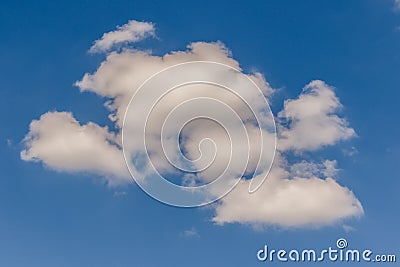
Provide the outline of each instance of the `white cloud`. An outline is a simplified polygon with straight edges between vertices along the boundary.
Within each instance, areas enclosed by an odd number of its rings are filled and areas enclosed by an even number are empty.
[[[225,64],[238,69],[240,68],[238,62],[231,58],[229,50],[220,42],[213,43],[197,42],[189,45],[187,51],[180,51],[172,52],[163,56],[155,56],[143,51],[131,50],[126,50],[120,53],[114,52],[110,53],[94,74],[86,73],[83,78],[75,83],[82,92],[87,91],[93,92],[101,96],[112,99],[106,104],[111,112],[110,119],[116,122],[117,126],[121,127],[124,115],[129,101],[133,94],[145,80],[154,74],[170,66],[181,63],[191,61],[213,61]],[[270,94],[272,90],[261,74],[256,73],[248,76],[263,89],[266,94]]]
[[[279,150],[293,150],[297,151],[310,150],[312,151],[328,145],[332,145],[339,141],[348,139],[355,136],[355,130],[349,127],[347,121],[339,116],[335,113],[343,107],[334,92],[334,89],[323,82],[324,81],[314,80],[304,87],[303,91],[297,99],[286,100],[284,104],[284,109],[278,114],[278,118],[282,123],[279,129]]]
[[[277,225],[285,227],[312,226],[320,226],[333,224],[345,218],[362,216],[363,212],[362,205],[349,189],[338,184],[334,179],[338,172],[336,160],[326,160],[321,163],[308,162],[303,160],[290,164],[286,161],[284,152],[289,150],[300,151],[314,151],[329,145],[333,145],[339,141],[348,139],[355,136],[355,131],[349,127],[346,120],[339,117],[336,113],[342,106],[335,94],[333,88],[318,80],[309,83],[297,99],[285,101],[284,109],[278,113],[278,151],[274,164],[266,181],[257,192],[249,195],[246,190],[249,181],[244,180],[217,205],[214,221],[219,224],[230,223],[239,223],[250,224],[254,226],[265,225]]]
[[[321,163],[306,162],[297,155],[296,162],[289,165],[285,158],[285,151],[314,151],[355,136],[355,132],[344,118],[337,115],[342,106],[332,87],[321,81],[313,81],[306,86],[298,98],[285,101],[284,109],[277,116],[279,134],[277,162],[272,169],[265,184],[253,194],[248,193],[249,180],[242,180],[236,188],[216,205],[214,221],[220,224],[235,222],[249,224],[279,225],[286,227],[313,225],[328,225],[343,219],[363,215],[363,210],[361,204],[349,189],[338,184],[334,179],[338,171],[336,160],[326,160]],[[21,153],[21,158],[28,161],[42,162],[47,166],[55,170],[71,172],[91,172],[106,178],[110,184],[119,184],[129,181],[120,145],[120,135],[92,122],[82,125],[68,112],[48,112],[38,120],[32,121],[29,132],[24,140],[25,148]],[[110,112],[109,118],[114,122],[117,129],[121,129],[124,115],[131,96],[147,78],[169,66],[190,61],[212,61],[225,64],[240,70],[239,62],[234,59],[228,49],[220,42],[213,43],[197,42],[189,45],[187,50],[168,53],[163,56],[156,56],[147,52],[125,49],[120,52],[110,52],[94,73],[86,73],[81,80],[75,83],[82,92],[89,91],[107,99],[106,105]],[[159,104],[158,111],[150,117],[149,131],[152,137],[149,149],[161,171],[170,172],[172,167],[166,162],[159,144],[159,128],[167,113],[183,100],[199,96],[206,96],[223,100],[244,117],[248,116],[249,112],[237,98],[224,94],[211,86],[193,85],[193,90],[170,94]],[[186,139],[181,141],[191,159],[199,156],[198,143],[205,137],[211,137],[219,145],[217,157],[212,168],[197,175],[184,176],[186,184],[192,184],[194,179],[208,181],[224,169],[229,151],[225,134],[218,129],[204,122],[185,128]],[[113,32],[106,33],[90,50],[107,51],[117,43],[140,40],[143,36],[154,33],[153,23],[140,24],[142,30],[127,25],[137,25],[138,22],[132,21]],[[251,173],[255,167],[260,139],[255,138],[257,130],[251,123],[245,123],[251,143],[250,163],[247,172]],[[267,97],[272,97],[273,90],[261,73],[246,74],[259,86]]]
[[[232,223],[238,223],[249,224],[257,227],[264,225],[276,225],[284,227],[324,226],[333,224],[349,217],[360,217],[363,213],[363,209],[361,204],[349,189],[338,184],[333,178],[316,176],[313,172],[320,173],[320,166],[304,162],[301,163],[301,167],[297,166],[293,169],[287,170],[289,164],[279,155],[266,181],[259,190],[250,195],[247,191],[249,180],[242,180],[237,187],[216,205],[216,212],[213,221],[219,224]]]
[[[361,204],[349,189],[340,185],[334,180],[330,178],[325,179],[321,179],[317,177],[307,178],[284,179],[278,182],[271,174],[260,190],[253,194],[249,195],[247,190],[248,186],[248,181],[241,181],[237,188],[227,195],[216,208],[216,214],[213,221],[219,224],[230,223],[234,222],[255,225],[275,225],[286,227],[321,226],[330,225],[346,218],[360,216],[364,213]]]
[[[90,91],[111,99],[106,105],[111,112],[110,119],[116,123],[117,127],[121,127],[127,106],[132,96],[144,81],[155,73],[173,65],[190,61],[213,61],[221,63],[240,69],[239,63],[232,58],[228,49],[220,42],[211,43],[197,42],[189,45],[187,51],[179,51],[170,53],[163,56],[156,56],[140,51],[128,50],[118,53],[114,52],[108,55],[106,59],[94,74],[85,74],[81,81],[75,83],[83,91]],[[179,91],[168,94],[158,105],[157,109],[148,120],[149,130],[149,150],[152,155],[152,159],[161,170],[172,171],[169,164],[165,160],[161,148],[158,134],[163,121],[166,115],[183,100],[203,96],[219,99],[233,107],[244,116],[250,114],[249,110],[245,110],[242,102],[238,98],[215,89],[215,86],[201,85],[192,85],[190,90]],[[203,127],[198,123],[194,129],[187,127],[185,133],[191,132],[190,137],[191,142],[185,146],[189,155],[195,157],[198,151],[196,140],[200,140],[204,137],[211,134],[218,145],[218,156],[212,167],[197,176],[203,180],[213,180],[225,167],[226,160],[229,154],[229,146],[224,146],[222,142],[227,141],[226,137],[218,128]],[[272,89],[260,73],[254,73],[247,76],[252,80],[263,90],[264,94],[268,96],[272,93]],[[257,141],[257,131],[252,131],[253,135],[252,140]],[[256,159],[254,156],[249,168],[254,168]],[[254,154],[256,154],[258,144],[254,143]],[[207,156],[202,158],[207,161]]]
[[[28,161],[43,162],[46,166],[59,171],[76,172],[86,172],[98,174],[102,176],[111,184],[118,184],[127,182],[130,178],[120,149],[118,136],[108,131],[107,127],[101,127],[94,123],[90,122],[85,125],[80,125],[78,121],[68,112],[49,112],[42,115],[39,120],[35,120],[31,122],[29,132],[24,139],[24,143],[26,147],[21,153],[21,159]]]
[[[140,41],[147,37],[155,35],[155,31],[154,24],[152,23],[136,21],[137,20],[130,20],[128,23],[117,27],[117,30],[105,33],[103,35],[100,39],[95,41],[89,52],[93,53],[109,51],[112,47],[118,44],[125,43],[132,43]]]
[[[113,137],[113,142],[119,142],[119,137],[108,132],[106,128],[102,128],[93,123],[81,127],[72,114],[59,114],[50,112],[44,115],[37,121],[33,121],[30,131],[25,139],[26,148],[21,155],[24,160],[42,161],[48,166],[57,170],[72,171],[88,171],[103,175],[110,174],[109,181],[116,180],[121,183],[119,176],[126,177],[125,168],[121,162],[122,153],[119,147],[113,146],[105,146],[108,142],[107,138]],[[189,45],[187,51],[172,52],[161,57],[151,55],[142,51],[128,50],[118,53],[114,52],[110,53],[94,74],[85,74],[81,81],[75,82],[82,92],[90,91],[109,99],[106,104],[111,113],[109,117],[120,130],[128,102],[135,91],[148,77],[165,68],[180,63],[191,61],[212,60],[239,68],[238,62],[230,57],[230,53],[221,42],[211,43],[198,42]],[[227,99],[226,95],[216,92],[214,87],[201,86],[197,92],[172,94],[164,101],[160,109],[161,113],[155,116],[151,132],[156,133],[160,124],[165,116],[165,112],[176,106],[182,99],[193,97],[199,93],[218,98],[224,98],[234,106],[239,104],[233,102],[238,100],[232,97]],[[65,140],[71,144],[76,139],[81,142],[82,137],[79,133],[84,129],[88,130],[92,128],[101,129],[102,137],[90,141],[93,147],[76,145],[68,144],[68,150],[51,150],[54,140]],[[267,96],[273,91],[260,73],[256,73],[247,76],[261,87]],[[103,157],[96,164],[96,157],[89,157],[90,153],[95,153],[95,141],[100,141],[104,144],[100,147],[112,148],[112,154],[103,153]],[[155,151],[153,161],[159,162],[159,167],[166,162],[161,155],[155,135],[154,142],[150,142],[154,147],[149,149]],[[194,133],[201,135],[212,132],[206,129],[199,129]],[[106,157],[118,158],[118,167],[114,160],[108,161]],[[87,164],[87,157],[91,158],[92,163]],[[39,126],[43,129],[39,134],[38,130]],[[86,135],[86,139],[91,139],[91,135]],[[197,151],[197,147],[193,147],[192,152]],[[85,147],[86,153],[81,152]],[[45,133],[50,130],[51,135]],[[223,154],[220,148],[221,159]],[[61,130],[64,126],[66,130]],[[121,154],[116,157],[115,154]],[[97,165],[101,166],[96,169]]]

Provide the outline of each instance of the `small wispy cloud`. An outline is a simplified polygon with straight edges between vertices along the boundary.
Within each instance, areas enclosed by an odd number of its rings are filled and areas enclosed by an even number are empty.
[[[10,139],[6,139],[6,142],[7,146],[11,147],[13,145],[13,141]]]
[[[343,154],[346,156],[352,157],[353,156],[357,155],[359,152],[357,148],[353,146],[351,147],[342,149]]]
[[[398,10],[399,12],[400,8],[400,0],[394,0],[394,6],[395,10]]]
[[[115,197],[123,197],[127,195],[127,192],[125,191],[115,191],[113,195]]]
[[[189,229],[187,229],[180,233],[181,238],[182,237],[189,238],[200,238],[200,236],[196,228],[192,227]]]
[[[155,36],[155,28],[153,23],[143,22],[138,21],[134,20],[130,20],[128,23],[121,26],[117,26],[117,30],[104,33],[102,37],[94,42],[92,46],[88,51],[92,53],[105,52],[109,50],[114,46],[118,44],[125,43],[132,43],[140,41],[146,38],[151,36]]]
[[[343,225],[342,227],[346,233],[354,231],[356,231],[356,228],[353,227],[348,225]]]

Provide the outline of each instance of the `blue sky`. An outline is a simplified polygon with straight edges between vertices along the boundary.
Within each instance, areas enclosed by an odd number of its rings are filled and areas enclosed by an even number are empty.
[[[245,2],[191,3],[181,2],[165,3],[152,1],[132,2],[92,1],[66,3],[7,1],[0,6],[1,90],[1,134],[0,225],[0,266],[253,266],[269,264],[257,262],[256,252],[266,244],[274,248],[323,248],[333,245],[339,237],[345,237],[352,248],[366,248],[382,253],[399,253],[400,246],[398,224],[399,185],[400,127],[397,122],[400,75],[400,15],[392,1],[368,1],[291,1]],[[343,107],[340,112],[358,136],[318,150],[294,155],[297,159],[321,162],[326,159],[336,160],[340,171],[337,178],[339,184],[351,189],[364,208],[364,215],[336,221],[328,226],[284,227],[280,225],[269,225],[259,228],[241,223],[218,225],[212,221],[216,211],[213,207],[186,209],[167,206],[149,197],[134,183],[114,187],[106,185],[96,174],[61,172],[41,164],[21,160],[20,153],[26,147],[22,140],[29,131],[29,123],[49,111],[70,111],[81,124],[93,121],[100,125],[114,126],[107,117],[109,112],[103,105],[105,99],[91,92],[81,92],[73,84],[86,74],[95,72],[106,55],[87,53],[94,41],[130,20],[145,21],[155,24],[157,38],[151,38],[137,44],[137,49],[152,49],[154,56],[184,50],[191,42],[223,42],[245,72],[259,71],[276,91],[271,101],[271,108],[276,114],[283,109],[283,100],[297,98],[304,86],[313,80],[319,79],[332,86]]]

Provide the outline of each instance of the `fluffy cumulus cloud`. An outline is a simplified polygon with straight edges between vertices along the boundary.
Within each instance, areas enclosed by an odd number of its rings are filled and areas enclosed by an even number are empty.
[[[117,30],[105,33],[100,39],[95,41],[89,51],[92,53],[103,52],[110,50],[114,46],[123,43],[132,43],[137,42],[144,39],[149,36],[154,36],[155,32],[154,24],[150,23],[132,20],[126,24],[117,27]]]
[[[124,183],[130,178],[120,149],[120,138],[115,134],[108,131],[107,127],[102,127],[92,122],[82,125],[68,112],[49,112],[42,115],[39,120],[32,121],[30,125],[30,130],[24,140],[26,147],[21,153],[21,159],[28,161],[41,161],[48,167],[59,171],[76,172],[88,172],[98,174],[105,177],[109,177],[108,180],[111,184],[117,184]]]
[[[316,153],[323,148],[354,137],[356,133],[339,113],[343,107],[333,88],[322,81],[315,80],[307,84],[297,98],[285,101],[283,110],[276,115],[278,135],[276,157],[267,180],[258,191],[248,194],[250,180],[243,179],[233,191],[212,206],[216,210],[212,221],[221,225],[228,223],[241,223],[255,225],[276,225],[287,227],[329,225],[347,218],[361,216],[364,212],[362,206],[350,189],[339,184],[335,179],[338,173],[337,161],[333,159],[316,162],[305,161],[301,156],[303,152]],[[109,118],[116,126],[117,132],[113,132],[92,122],[82,125],[70,112],[48,112],[32,122],[29,131],[24,140],[25,148],[21,153],[21,159],[28,161],[42,162],[45,166],[59,171],[74,172],[91,172],[106,180],[110,184],[123,184],[130,180],[125,165],[120,141],[124,115],[131,97],[144,81],[154,74],[175,64],[193,61],[212,61],[222,63],[241,70],[239,63],[232,56],[228,49],[220,42],[211,43],[199,42],[190,44],[185,51],[176,51],[159,56],[144,51],[128,49],[112,51],[116,44],[138,41],[148,36],[154,35],[154,27],[152,23],[131,21],[112,32],[106,33],[90,47],[91,52],[108,51],[106,58],[94,73],[87,73],[75,84],[82,92],[89,91],[107,99],[104,103],[110,112]],[[250,113],[240,100],[231,95],[223,94],[213,86],[195,85],[189,88],[171,93],[159,102],[158,111],[152,114],[149,130],[154,139],[149,148],[154,160],[159,166],[159,170],[170,173],[170,166],[163,155],[162,147],[157,143],[159,128],[168,113],[179,103],[187,99],[205,96],[222,100],[239,113],[241,118],[245,118]],[[185,182],[192,185],[196,180],[209,181],[221,172],[229,159],[229,146],[226,134],[219,128],[207,121],[200,121],[196,124],[188,124],[182,132],[185,138],[181,140],[187,157],[196,159],[199,155],[199,142],[208,137],[220,144],[213,166],[198,175],[188,175]],[[250,160],[246,175],[254,171],[260,141],[255,138],[258,129],[254,124],[244,123],[250,138]],[[266,98],[273,98],[273,90],[261,73],[247,73],[247,77],[259,86]],[[291,153],[290,163],[287,155]],[[207,154],[206,150],[201,153]]]
[[[267,225],[276,225],[284,227],[321,226],[328,225],[350,217],[360,217],[363,213],[363,207],[351,190],[338,184],[336,180],[326,174],[331,174],[331,161],[326,161],[322,164],[316,164],[305,162],[290,167],[279,152],[277,158],[266,181],[259,190],[252,194],[247,193],[248,181],[243,179],[236,188],[216,205],[216,214],[213,221],[219,224],[232,223],[238,223],[249,224],[257,227]]]
[[[342,106],[333,89],[322,81],[316,80],[306,85],[298,98],[293,100],[286,100],[284,104],[284,109],[278,113],[278,118],[281,122],[279,134],[280,136],[279,148],[282,150],[315,150],[325,146],[335,144],[337,141],[349,139],[355,135],[355,131],[347,126],[347,122],[344,118],[340,118],[336,113]]]

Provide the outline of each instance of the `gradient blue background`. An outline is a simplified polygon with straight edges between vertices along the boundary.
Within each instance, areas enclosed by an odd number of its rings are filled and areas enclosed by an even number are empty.
[[[272,264],[257,262],[256,252],[266,244],[274,248],[324,248],[335,245],[336,239],[344,236],[352,248],[369,249],[383,253],[395,253],[400,261],[399,221],[400,149],[399,99],[400,93],[400,13],[393,11],[393,2],[389,0],[344,1],[217,1],[176,2],[150,1],[98,1],[3,1],[0,5],[0,85],[2,96],[0,100],[0,266],[59,266],[254,266]],[[170,207],[154,201],[133,184],[124,188],[109,188],[93,179],[91,175],[58,173],[36,164],[21,161],[19,155],[22,148],[21,141],[27,132],[31,120],[50,110],[71,110],[82,123],[91,120],[108,125],[107,111],[102,105],[103,100],[93,94],[81,92],[71,85],[86,72],[94,71],[103,58],[101,55],[88,55],[87,50],[103,33],[125,23],[130,19],[155,22],[159,39],[146,41],[141,45],[152,50],[157,54],[183,49],[192,41],[223,41],[246,70],[257,69],[263,73],[274,88],[281,88],[272,102],[272,109],[279,112],[283,99],[296,97],[304,85],[313,79],[321,79],[337,88],[337,93],[345,107],[344,114],[358,134],[357,138],[338,147],[320,151],[315,157],[337,159],[341,170],[339,182],[351,188],[363,204],[365,214],[361,219],[344,222],[357,230],[346,232],[342,227],[343,223],[319,229],[281,229],[273,227],[258,231],[243,225],[216,226],[211,221],[212,209],[187,209]],[[342,150],[354,146],[360,151],[353,157],[344,156]],[[195,228],[200,236],[188,237],[182,234],[185,230]],[[117,196],[115,191],[125,191],[127,195]],[[341,262],[331,266],[342,266]]]

